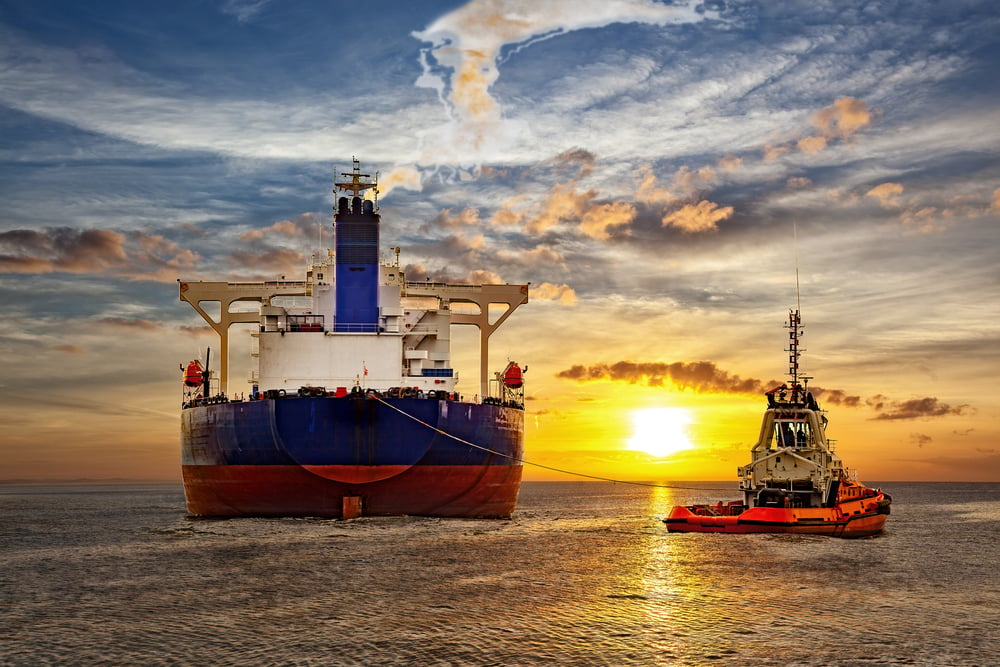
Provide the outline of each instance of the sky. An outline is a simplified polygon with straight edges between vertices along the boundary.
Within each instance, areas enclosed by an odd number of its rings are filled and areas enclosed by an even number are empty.
[[[765,389],[786,380],[788,309],[802,309],[802,367],[828,418],[837,453],[866,481],[1000,481],[1000,84],[1000,11],[992,1],[808,1],[497,0],[354,3],[321,1],[205,0],[158,3],[0,0],[0,365],[0,480],[179,479],[180,365],[219,345],[196,312],[177,297],[177,280],[241,280],[301,276],[308,258],[330,235],[333,177],[358,157],[365,172],[379,172],[383,251],[397,245],[409,279],[531,283],[530,297],[491,339],[490,368],[501,369],[509,358],[526,366],[526,480],[575,478],[536,465],[623,480],[734,480],[758,434]],[[475,329],[455,326],[453,352],[464,394],[478,392]],[[246,390],[248,334],[234,331],[230,394]]]

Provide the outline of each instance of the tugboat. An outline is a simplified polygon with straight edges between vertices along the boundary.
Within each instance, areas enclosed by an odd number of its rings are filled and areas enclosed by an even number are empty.
[[[377,176],[363,175],[355,158],[353,171],[334,179],[338,197],[334,211],[335,249],[314,256],[303,280],[240,282],[179,281],[179,299],[189,303],[221,337],[220,374],[195,360],[182,367],[181,464],[188,512],[197,516],[305,516],[351,518],[362,515],[409,515],[508,518],[515,508],[522,474],[524,439],[524,392],[522,368],[512,361],[491,379],[488,372],[488,338],[518,306],[528,302],[528,285],[494,284],[472,285],[408,281],[399,263],[399,249],[394,247],[395,261],[380,260]],[[450,327],[454,324],[474,325],[480,329],[480,391],[472,400],[462,397],[451,361]],[[235,324],[253,324],[251,390],[248,397],[227,394],[229,327]]]
[[[675,506],[664,521],[669,532],[738,533],[785,533],[822,535],[847,538],[866,537],[881,533],[890,512],[891,497],[882,491],[864,486],[843,464],[826,435],[827,419],[807,385],[810,378],[799,375],[799,344],[802,331],[798,309],[789,311],[789,381],[766,392],[767,402],[759,437],[751,450],[751,463],[738,468],[743,499],[713,504]]]

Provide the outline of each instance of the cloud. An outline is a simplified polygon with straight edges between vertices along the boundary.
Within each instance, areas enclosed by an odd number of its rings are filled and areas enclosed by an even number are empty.
[[[715,170],[707,166],[694,170],[683,164],[673,175],[670,187],[666,188],[660,186],[651,167],[645,165],[639,169],[639,181],[636,188],[636,200],[659,210],[661,215],[661,226],[677,228],[686,233],[698,233],[718,230],[717,223],[731,217],[734,211],[733,206],[723,206],[702,198],[702,193],[714,183],[716,176]]]
[[[597,190],[591,189],[581,192],[576,190],[574,182],[566,184],[556,184],[551,188],[542,204],[542,213],[528,219],[525,226],[527,232],[533,234],[540,234],[562,222],[582,219],[597,194]]]
[[[651,166],[645,165],[639,168],[639,182],[636,189],[636,197],[638,201],[649,204],[670,205],[677,201],[680,198],[669,189],[658,186],[658,180]]]
[[[1000,188],[993,191],[993,197],[992,202],[990,206],[990,210],[995,214],[1000,215]]]
[[[160,330],[162,325],[145,319],[135,318],[113,317],[106,317],[98,320],[99,323],[113,327],[129,330],[148,330],[146,331]]]
[[[714,363],[706,361],[692,362],[642,362],[621,361],[611,364],[602,363],[589,366],[575,365],[556,374],[558,378],[580,381],[608,380],[634,383],[644,383],[650,386],[663,386],[667,381],[683,389],[691,389],[699,393],[717,392],[739,394],[760,394],[780,383],[774,382],[764,384],[759,380],[751,378],[742,378],[718,368]]]
[[[420,264],[407,264],[404,268],[404,272],[407,282],[440,282],[458,284],[504,284],[505,282],[499,274],[488,270],[478,269],[470,271],[464,274],[457,275],[453,274],[446,268],[435,271],[431,271]]]
[[[596,205],[585,212],[579,226],[580,230],[588,236],[597,240],[605,240],[611,238],[611,234],[607,231],[611,228],[626,227],[634,220],[637,211],[633,205],[623,202],[616,202],[609,204]]]
[[[431,231],[438,228],[443,229],[454,229],[466,226],[479,225],[481,222],[478,208],[465,208],[453,214],[451,208],[446,208],[441,210],[435,218],[421,227],[422,231]]]
[[[270,236],[281,236],[294,237],[300,235],[300,229],[296,224],[289,220],[283,220],[273,224],[266,228],[252,230],[243,234],[239,238],[240,241],[247,242],[260,240]]]
[[[933,439],[929,436],[925,434],[911,433],[910,435],[910,439],[918,448],[922,448],[926,445],[931,443]]]
[[[31,273],[58,271],[77,273],[96,272],[126,264],[125,236],[117,232],[103,229],[89,229],[81,230],[65,227],[47,229],[43,231],[27,230],[14,230],[0,233],[0,249],[6,249],[0,256],[0,271]]]
[[[842,405],[848,407],[859,407],[862,403],[862,397],[855,395],[848,395],[845,391],[837,389],[831,390],[818,387],[809,388],[816,398],[835,405]]]
[[[797,140],[796,145],[800,152],[807,154],[815,154],[820,152],[827,147],[827,138],[820,136],[810,136]]]
[[[383,197],[387,195],[394,189],[398,187],[420,192],[422,188],[421,174],[414,166],[400,166],[393,169],[386,175],[379,178],[378,186],[380,195]]]
[[[450,126],[428,135],[434,152],[428,151],[428,161],[443,159],[456,164],[480,163],[522,134],[511,121],[505,121],[500,104],[490,92],[498,78],[502,52],[509,45],[516,45],[515,50],[506,49],[506,56],[532,44],[572,31],[633,22],[660,25],[703,21],[710,13],[700,13],[695,8],[668,5],[648,0],[577,0],[569,12],[564,5],[530,0],[473,0],[437,19],[423,30],[412,33],[414,37],[431,45],[421,51],[422,76],[417,80],[417,86],[435,89],[450,118]]]
[[[759,395],[783,383],[776,381],[765,382],[752,378],[743,378],[719,368],[712,362],[642,362],[620,361],[612,364],[600,363],[589,366],[575,365],[557,373],[555,377],[582,382],[602,380],[616,382],[640,383],[650,386],[664,386],[669,383],[681,389],[690,389],[698,393],[715,393],[749,395]],[[876,420],[900,420],[965,415],[973,410],[966,404],[953,407],[933,397],[903,401],[893,401],[882,395],[877,395],[863,401],[859,396],[849,396],[842,390],[813,387],[809,390],[819,399],[829,403],[851,407],[866,405],[877,412]]]
[[[481,284],[503,284],[505,281],[497,274],[491,271],[479,269],[471,271],[467,274],[465,279],[459,282],[476,285]]]
[[[822,109],[812,116],[811,123],[819,129],[824,137],[831,138],[847,139],[860,130],[872,124],[873,116],[864,101],[850,97],[837,98],[831,106]]]
[[[536,286],[532,286],[530,292],[530,298],[538,300],[553,301],[570,306],[576,305],[577,298],[574,290],[565,284],[556,285],[556,284],[545,282]]]
[[[765,145],[762,151],[762,160],[767,163],[795,150],[806,155],[812,155],[820,153],[827,149],[832,143],[850,140],[858,132],[873,123],[874,115],[864,101],[849,97],[843,97],[835,100],[833,104],[814,113],[810,119],[810,124],[820,134],[810,134],[794,139],[782,140],[772,145]]]
[[[675,227],[687,233],[694,233],[718,230],[717,223],[731,217],[735,208],[731,206],[723,206],[703,199],[696,204],[688,204],[677,210],[663,216],[661,223],[664,227]]]
[[[924,397],[926,398],[912,399],[907,401],[886,403],[880,400],[876,404],[876,409],[882,413],[874,418],[880,420],[901,420],[936,417],[965,415],[971,411],[970,406],[966,404],[951,406],[934,397]]]
[[[54,345],[51,349],[55,351],[73,355],[83,355],[90,354],[89,350],[78,345],[71,344]]]
[[[735,156],[725,156],[720,158],[717,163],[720,168],[729,171],[735,171],[743,166],[743,158]]]
[[[568,271],[563,254],[546,245],[540,245],[530,250],[513,252],[502,248],[496,252],[496,256],[500,261],[517,264],[534,269],[543,270],[557,267]]]
[[[905,188],[899,183],[886,182],[874,187],[867,192],[865,196],[877,198],[881,207],[889,209],[895,209],[901,207],[900,197]]]
[[[167,282],[175,279],[177,272],[195,266],[200,256],[159,235],[135,231],[125,233],[104,229],[76,229],[61,227],[40,230],[15,230],[0,233],[0,272],[23,273],[48,273],[55,272],[111,274],[131,278]]]
[[[238,267],[251,267],[256,271],[255,275],[266,274],[276,274],[297,276],[301,273],[305,260],[304,255],[300,252],[287,249],[279,248],[277,249],[251,250],[235,250],[229,256],[229,262]]]
[[[219,10],[225,14],[234,16],[239,23],[248,23],[257,16],[270,2],[270,0],[224,0]]]

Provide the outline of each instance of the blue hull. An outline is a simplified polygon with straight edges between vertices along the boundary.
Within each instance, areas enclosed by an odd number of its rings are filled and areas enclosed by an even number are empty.
[[[515,505],[520,482],[523,451],[523,411],[517,408],[417,398],[292,397],[191,407],[182,412],[182,461],[189,512],[206,516],[275,515],[341,516],[344,498],[360,498],[364,514],[425,514],[439,516],[509,516]]]

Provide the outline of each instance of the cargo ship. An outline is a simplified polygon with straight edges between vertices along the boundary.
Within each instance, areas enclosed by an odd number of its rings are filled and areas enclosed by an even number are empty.
[[[801,320],[798,309],[789,312],[789,381],[766,392],[767,404],[759,436],[751,451],[751,462],[737,470],[743,499],[673,507],[665,521],[668,532],[733,533],[785,533],[822,535],[847,538],[872,536],[882,532],[890,511],[891,498],[888,494],[860,483],[834,451],[833,442],[826,437],[827,418],[808,386],[809,377],[799,375]]]
[[[362,515],[409,515],[508,518],[516,506],[522,473],[524,433],[524,370],[513,360],[491,377],[487,367],[489,337],[520,305],[528,302],[528,285],[447,283],[408,281],[399,263],[399,247],[388,262],[381,257],[377,175],[363,174],[356,158],[352,170],[334,178],[334,248],[314,256],[302,279],[249,282],[179,281],[179,299],[190,304],[220,336],[219,370],[212,369],[209,353],[183,367],[181,425],[182,473],[188,513],[197,516],[304,516],[350,518]],[[471,400],[460,394],[450,348],[452,324],[479,327],[480,390]],[[250,384],[240,397],[228,391],[230,326],[252,323]]]

